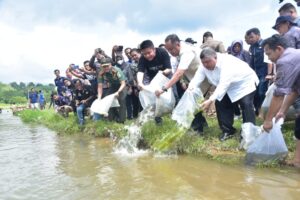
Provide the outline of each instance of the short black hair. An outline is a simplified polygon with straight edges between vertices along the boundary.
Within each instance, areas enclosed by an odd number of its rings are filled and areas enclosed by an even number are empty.
[[[248,36],[252,33],[256,35],[259,35],[260,37],[260,30],[258,28],[254,27],[255,28],[252,28],[246,31],[246,35]]]
[[[147,40],[143,41],[140,45],[140,49],[143,50],[147,48],[154,48],[154,45],[152,41],[150,40]]]
[[[270,37],[266,39],[262,42],[262,46],[265,47],[267,44],[270,49],[274,50],[279,46],[283,47],[284,49],[288,48],[288,41],[282,36],[278,34],[275,34]]]
[[[130,52],[132,48],[128,47],[124,49],[124,52],[126,52],[126,50],[130,49]]]
[[[213,34],[209,31],[208,31],[204,33],[203,36],[204,37],[213,37]]]
[[[161,44],[160,43],[159,48],[165,47],[165,44]]]
[[[285,4],[281,7],[280,7],[278,11],[279,13],[284,12],[290,12],[292,10],[296,11],[296,9],[294,5],[290,3],[287,3]]]
[[[59,72],[61,71],[57,69],[56,70],[55,68],[54,73]]]
[[[85,64],[90,62],[91,61],[87,60],[83,62],[84,66],[85,66]]]
[[[165,42],[171,41],[172,45],[173,44],[177,42],[181,42],[180,41],[179,37],[175,34],[171,34],[169,35],[165,38]]]

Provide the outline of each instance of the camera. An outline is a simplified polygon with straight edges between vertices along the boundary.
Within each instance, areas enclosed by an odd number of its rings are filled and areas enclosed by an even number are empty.
[[[98,48],[97,47],[96,52],[102,54],[103,52],[104,51],[100,48]]]
[[[116,50],[118,52],[122,52],[123,50],[123,46],[118,46]]]

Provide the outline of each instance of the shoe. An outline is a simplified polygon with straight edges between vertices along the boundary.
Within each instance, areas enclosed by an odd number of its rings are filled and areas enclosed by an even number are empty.
[[[163,121],[161,117],[155,117],[155,121],[156,125],[162,125],[162,121]]]
[[[79,125],[81,128],[84,124],[84,120],[79,120]]]
[[[219,139],[221,140],[219,141],[224,141],[228,139],[233,137],[234,135],[234,133],[230,133],[224,132]]]

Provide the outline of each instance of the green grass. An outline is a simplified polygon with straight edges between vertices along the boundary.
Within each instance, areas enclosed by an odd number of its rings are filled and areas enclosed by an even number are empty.
[[[143,139],[140,147],[145,148],[149,148],[154,151],[169,152],[176,152],[180,154],[193,154],[211,159],[222,163],[234,165],[242,164],[244,163],[245,151],[238,149],[239,143],[240,132],[242,121],[240,120],[236,120],[234,126],[237,130],[237,134],[232,138],[220,143],[219,138],[221,131],[218,126],[217,118],[207,118],[208,124],[209,127],[204,129],[204,134],[200,136],[194,131],[178,127],[175,121],[171,120],[169,116],[163,117],[163,123],[161,126],[157,126],[153,120],[148,121],[141,127]],[[86,134],[98,137],[108,137],[112,134],[119,139],[123,137],[127,134],[123,124],[116,123],[102,120],[97,122],[87,119],[85,126],[81,129],[77,123],[77,117],[72,114],[70,114],[69,118],[65,118],[57,114],[52,110],[37,111],[31,110],[25,110],[17,113],[25,123],[31,123],[42,124],[56,131],[60,134]],[[290,151],[288,160],[292,158],[295,150],[295,142],[293,139],[294,122],[286,122],[283,127],[284,137],[289,150]],[[282,166],[276,161],[272,161],[267,163],[261,163],[257,164],[257,167],[278,167]],[[125,125],[129,125],[135,121],[129,120],[131,121],[126,121]],[[262,125],[262,120],[258,119],[257,125]]]

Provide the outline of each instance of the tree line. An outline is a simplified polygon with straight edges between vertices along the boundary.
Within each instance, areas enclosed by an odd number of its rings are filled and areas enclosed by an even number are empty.
[[[50,100],[51,92],[55,90],[55,85],[51,83],[49,84],[34,83],[32,82],[26,83],[22,82],[18,83],[16,82],[12,82],[8,84],[2,83],[0,81],[0,103],[11,104],[26,104],[28,101],[28,94],[31,88],[35,88],[36,90],[37,91],[42,90],[44,94],[46,101],[46,102],[50,102]]]

